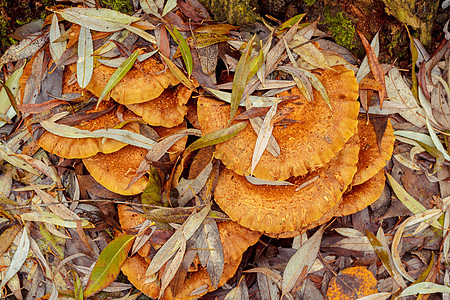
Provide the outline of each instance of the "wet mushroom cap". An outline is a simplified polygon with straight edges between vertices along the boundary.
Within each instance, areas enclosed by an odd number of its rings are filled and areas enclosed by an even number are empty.
[[[155,58],[151,57],[140,63],[142,70],[134,68],[129,71],[115,87],[111,90],[110,95],[113,99],[120,103],[125,105],[129,104],[145,102],[157,98],[168,86],[178,84],[179,80]],[[115,72],[116,68],[109,67],[104,65],[99,65],[94,71],[91,80],[86,89],[90,91],[95,95],[99,97],[112,74]]]
[[[40,137],[37,142],[44,150],[63,158],[73,159],[76,158],[84,158],[93,156],[100,152],[103,153],[111,153],[119,150],[128,144],[112,139],[94,138],[69,138],[56,135],[46,131]],[[111,111],[101,116],[74,126],[74,127],[85,130],[93,131],[103,129],[113,128],[121,123],[116,114],[116,109],[112,109]],[[136,122],[131,122],[124,125],[121,129],[137,133],[139,132],[139,124]],[[138,117],[129,111],[124,114],[124,120],[131,120]],[[93,112],[100,111],[107,108],[105,103],[98,109],[91,110]]]
[[[187,103],[191,95],[192,91],[182,85],[180,85],[175,88],[166,89],[162,94],[155,99],[146,102],[135,104],[129,104],[125,106],[138,115],[142,117],[145,122],[150,125],[155,126],[173,127],[179,125],[184,121],[184,117],[187,113],[187,108],[185,104]]]
[[[359,160],[357,166],[357,171],[353,180],[352,185],[359,185],[376,175],[386,164],[386,161],[390,160],[392,155],[395,139],[391,122],[389,119],[379,148],[375,131],[375,130],[371,122],[367,123],[365,118],[358,120],[358,132],[360,144],[360,149]]]
[[[254,185],[248,182],[246,178],[235,173],[228,169],[222,168],[214,194],[214,199],[225,213],[233,220],[246,227],[256,231],[272,234],[301,230],[310,224],[320,219],[323,215],[340,201],[343,193],[351,182],[356,170],[356,165],[358,158],[359,146],[357,142],[357,136],[349,140],[341,152],[324,167],[307,175],[288,179],[292,183],[298,186]],[[305,182],[310,182],[305,187],[297,188]]]
[[[329,70],[323,70],[317,75],[327,91],[331,105],[331,110],[318,91],[314,89],[314,101],[308,102],[300,93],[297,88],[292,88],[291,93],[295,95],[300,95],[299,99],[279,104],[279,108],[286,107],[294,108],[287,118],[298,121],[285,126],[274,126],[273,135],[281,149],[281,153],[277,158],[265,151],[253,173],[255,177],[267,180],[284,180],[293,176],[300,176],[324,166],[328,162],[340,151],[348,139],[353,136],[357,128],[357,118],[359,109],[358,96],[358,86],[353,72],[344,67],[340,66]],[[240,175],[250,175],[251,163],[257,135],[251,126],[247,125],[241,132],[231,139],[216,146],[215,157],[221,160],[225,166]],[[201,96],[197,101],[199,122],[204,135],[226,127],[230,118],[230,105]]]
[[[385,177],[384,170],[380,170],[377,174],[363,183],[359,185],[353,186],[351,190],[347,192],[343,195],[343,200],[340,204],[334,216],[344,216],[352,214],[357,212],[365,208],[375,202],[381,195],[383,191],[385,184]]]
[[[109,190],[122,195],[135,195],[143,192],[148,182],[148,178],[144,176],[139,179],[127,189],[139,166],[144,159],[148,151],[145,149],[130,145],[129,145],[115,152],[108,154],[98,153],[97,155],[83,159],[83,162],[86,168],[94,179]]]

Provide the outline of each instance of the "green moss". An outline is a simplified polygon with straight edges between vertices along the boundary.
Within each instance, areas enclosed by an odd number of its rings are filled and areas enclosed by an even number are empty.
[[[317,0],[303,0],[306,5],[308,6],[312,6],[316,1]]]
[[[123,13],[131,12],[134,9],[130,0],[102,0],[101,2],[103,7],[122,12]]]
[[[249,0],[199,0],[212,14],[215,20],[220,21],[226,21],[231,24],[236,25],[251,24],[258,20],[262,18],[254,11],[253,7],[257,7],[255,1]]]
[[[348,17],[344,12],[339,12],[333,16],[328,9],[324,9],[324,20],[322,23],[328,26],[328,28],[334,38],[336,43],[349,49],[352,49],[355,45],[355,35],[356,31],[351,21]]]

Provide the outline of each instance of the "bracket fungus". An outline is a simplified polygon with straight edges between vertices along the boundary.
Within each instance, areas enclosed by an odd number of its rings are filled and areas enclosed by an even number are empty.
[[[346,142],[356,131],[359,108],[358,95],[358,85],[353,72],[342,66],[338,66],[325,70],[319,70],[317,76],[325,88],[330,100],[331,109],[317,90],[313,90],[314,100],[310,102],[295,88],[291,89],[291,94],[298,95],[300,99],[279,104],[279,108],[285,107],[293,109],[288,118],[297,121],[287,126],[274,126],[273,135],[281,149],[281,153],[277,158],[265,151],[253,173],[255,177],[266,180],[284,180],[291,177],[304,175],[325,165],[341,150]],[[251,127],[247,126],[233,138],[216,146],[215,157],[221,160],[225,166],[240,175],[250,175],[252,157],[257,135]],[[219,130],[228,126],[230,113],[230,106],[209,98],[201,97],[198,100],[198,116],[203,135]]]

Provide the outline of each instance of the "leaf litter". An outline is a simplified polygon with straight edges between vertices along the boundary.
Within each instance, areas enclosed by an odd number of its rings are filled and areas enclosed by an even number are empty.
[[[287,99],[276,94],[297,85],[311,102],[316,92],[329,103],[326,90],[318,78],[317,68],[329,69],[326,52],[311,41],[317,30],[317,21],[298,28],[305,15],[298,15],[277,27],[268,28],[269,38],[260,43],[250,37],[239,42],[243,49],[226,48],[238,64],[225,59],[227,69],[236,69],[233,79],[221,82],[217,89],[201,88],[202,76],[214,76],[218,63],[208,66],[193,58],[191,51],[214,46],[215,60],[221,58],[222,45],[238,44],[234,35],[242,28],[210,21],[203,6],[196,1],[138,1],[143,11],[139,17],[101,8],[77,7],[55,9],[48,28],[26,37],[6,51],[0,59],[4,76],[0,93],[1,141],[0,240],[6,241],[4,255],[6,271],[2,276],[2,290],[16,294],[22,289],[33,294],[29,297],[56,299],[67,293],[79,300],[103,290],[129,289],[129,285],[119,286],[116,280],[132,249],[135,256],[156,240],[160,245],[143,279],[150,285],[155,278],[161,281],[157,295],[161,297],[172,290],[172,280],[186,280],[190,265],[200,264],[205,270],[213,286],[199,286],[188,293],[199,295],[217,288],[225,271],[224,250],[217,224],[227,217],[209,202],[221,170],[214,161],[205,164],[194,179],[186,179],[184,173],[190,169],[190,160],[199,149],[224,143],[243,131],[250,121],[257,138],[250,167],[255,168],[265,150],[276,156],[284,151],[271,134],[275,126],[289,126],[279,120],[288,119],[290,111],[283,108],[285,101],[296,103],[297,98]],[[244,255],[245,263],[237,270],[243,277],[231,279],[222,291],[223,297],[247,299],[257,292],[262,298],[297,297],[310,283],[325,296],[329,279],[358,261],[375,275],[378,292],[360,299],[383,299],[393,294],[400,297],[419,294],[450,293],[444,277],[433,271],[439,263],[446,275],[449,247],[448,229],[449,170],[449,129],[448,46],[444,43],[438,52],[430,56],[417,39],[411,38],[412,57],[422,70],[415,79],[415,71],[391,67],[386,74],[377,60],[380,44],[377,34],[370,45],[360,33],[367,56],[358,69],[357,77],[361,90],[379,93],[379,102],[366,101],[370,120],[372,112],[394,116],[397,141],[393,154],[397,158],[385,168],[389,185],[374,205],[349,217],[336,218],[328,227],[307,232],[310,238],[294,249],[291,240],[261,238],[257,245]],[[161,72],[170,73],[196,94],[204,95],[205,90],[224,103],[232,103],[228,127],[200,136],[200,129],[176,129],[159,141],[142,133],[113,128],[82,131],[76,127],[86,116],[73,108],[69,127],[54,117],[55,108],[77,106],[79,100],[61,101],[69,93],[93,93],[99,104],[119,82],[126,81],[128,72],[151,55],[166,64]],[[135,198],[144,208],[145,228],[120,235],[122,224],[114,223],[119,195],[108,193],[109,199],[99,199],[80,183],[85,171],[80,160],[59,158],[37,147],[34,141],[44,129],[67,138],[114,140],[146,149],[150,152],[139,161],[153,166],[143,176],[149,184],[147,194]],[[425,203],[411,191],[417,177],[414,172],[423,174],[438,190],[433,203]],[[99,62],[115,69],[105,88],[97,93],[87,90]],[[86,262],[79,256],[65,256],[73,250],[69,239],[83,238],[99,256]],[[112,56],[102,56],[117,47],[107,40],[114,35],[120,44],[130,34],[140,37],[125,47],[130,52],[123,57],[118,50]],[[60,82],[50,79],[54,70],[47,63],[51,59],[68,72],[72,85],[63,78],[62,97],[58,92]],[[25,272],[31,278],[40,278],[35,274],[45,274],[46,287],[29,291],[22,278]],[[163,57],[156,48],[157,27],[163,25],[170,29]],[[290,181],[265,181],[248,175],[249,184],[261,186],[291,186]],[[25,67],[23,59],[39,56],[25,82],[20,82]],[[257,280],[252,282],[247,271],[239,272],[256,262]],[[184,17],[191,18],[192,31],[186,31]],[[117,234],[103,235],[102,231],[114,227]],[[67,39],[71,26],[79,32]],[[385,211],[372,219],[371,210]],[[188,135],[197,137],[181,147]],[[315,176],[303,189],[315,184]],[[172,23],[177,8],[179,21]],[[380,145],[384,128],[377,135]],[[45,102],[33,104],[39,96]],[[430,259],[430,252],[440,259]],[[67,60],[71,52],[76,59]],[[37,285],[36,279],[31,279],[31,285]],[[267,89],[270,96],[262,95]]]

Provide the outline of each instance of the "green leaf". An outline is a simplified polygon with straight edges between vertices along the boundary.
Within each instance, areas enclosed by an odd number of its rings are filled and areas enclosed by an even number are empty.
[[[247,122],[240,122],[227,128],[221,129],[211,133],[207,134],[194,142],[186,148],[186,151],[193,151],[205,147],[221,143],[226,141],[232,138],[237,135],[240,131],[246,127]]]
[[[195,87],[193,84],[184,74],[172,61],[163,55],[161,53],[161,57],[163,58],[169,69],[178,80],[184,85],[191,90],[195,89]]]
[[[295,16],[286,21],[277,28],[278,32],[282,31],[285,29],[289,28],[293,26],[302,20],[303,18],[306,14],[304,13]]]
[[[412,296],[410,295],[421,294],[444,293],[450,293],[450,287],[445,286],[430,282],[420,282],[422,283],[417,283],[410,286],[405,289],[398,297]]]
[[[172,37],[178,45],[179,45],[181,54],[186,67],[187,74],[189,79],[191,75],[193,68],[193,60],[192,55],[190,51],[190,49],[185,39],[175,27],[172,27],[173,32],[167,27],[168,30]]]
[[[68,271],[72,274],[74,288],[74,299],[77,300],[83,300],[84,298],[83,293],[83,289],[81,281],[77,272],[73,270]]]
[[[160,179],[157,173],[156,169],[151,167],[149,179],[149,181],[141,196],[141,200],[142,204],[144,204],[156,206],[160,206],[162,205],[161,198],[161,184]],[[148,206],[144,206],[144,211],[148,210]]]
[[[248,78],[250,74],[250,65],[252,61],[251,59],[252,47],[255,35],[251,40],[247,42],[247,45],[244,50],[241,56],[237,65],[235,74],[233,80],[232,86],[231,103],[230,118],[234,117],[236,113],[242,97],[244,92],[245,87],[248,81]]]
[[[449,153],[445,150],[436,133],[430,123],[428,116],[427,116],[426,120],[427,124],[427,127],[432,141],[437,150],[440,151],[446,160],[450,161],[450,157]]]
[[[101,253],[92,271],[88,282],[84,292],[84,296],[88,297],[100,291],[111,284],[120,273],[120,269],[127,257],[130,249],[135,238],[135,236],[129,235],[121,235],[108,244],[104,250]]]
[[[97,107],[102,100],[120,81],[127,73],[132,67],[137,58],[139,54],[139,49],[136,49],[121,65],[111,76],[103,90],[98,100],[98,102]]]
[[[93,51],[93,43],[91,34],[89,29],[85,27],[81,27],[80,30],[78,46],[77,76],[77,80],[80,87],[84,89],[90,81],[93,73],[94,64]]]
[[[4,84],[0,92],[0,113],[7,115],[8,118],[12,118],[16,115],[16,111],[10,106],[16,104],[15,99],[19,89],[19,80],[23,73],[24,65],[20,68],[13,72],[12,74]],[[0,127],[6,123],[0,120]],[[9,88],[9,92],[5,87],[5,86]]]
[[[388,173],[386,173],[386,175],[391,186],[394,192],[397,197],[413,214],[417,214],[421,212],[425,212],[426,208],[420,203],[407,193],[405,189]]]
[[[410,47],[412,62],[412,66],[415,66],[418,58],[418,51],[414,43],[414,40],[409,31],[408,26],[405,26],[410,40]],[[414,67],[411,68],[412,81],[412,85],[411,90],[416,99],[418,99],[419,95],[418,94],[418,83],[416,71]]]
[[[169,12],[174,9],[177,5],[177,0],[167,0],[166,4],[165,5],[163,10],[162,17],[163,17]]]

